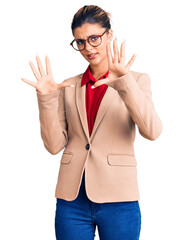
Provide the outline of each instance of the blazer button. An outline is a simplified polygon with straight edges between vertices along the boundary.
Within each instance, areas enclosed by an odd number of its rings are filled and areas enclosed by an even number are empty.
[[[90,146],[90,144],[87,144],[86,147],[87,150],[89,150]]]

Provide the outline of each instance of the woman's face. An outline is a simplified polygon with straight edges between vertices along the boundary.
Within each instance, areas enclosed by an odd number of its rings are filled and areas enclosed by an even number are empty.
[[[102,37],[102,41],[100,45],[96,47],[91,46],[88,42],[87,40],[85,43],[85,49],[81,51],[80,52],[85,59],[92,65],[97,65],[101,62],[107,58],[106,48],[107,44],[108,43],[112,40],[113,36],[113,31],[114,30],[110,29],[108,34],[107,31]],[[74,33],[74,38],[77,39],[86,39],[91,35],[100,35],[104,33],[106,29],[102,27],[98,24],[94,24],[86,23],[79,27],[75,28]],[[96,56],[92,59],[87,55],[95,53],[96,53]]]

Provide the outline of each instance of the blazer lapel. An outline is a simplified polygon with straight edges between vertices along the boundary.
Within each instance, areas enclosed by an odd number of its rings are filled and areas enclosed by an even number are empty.
[[[79,78],[76,84],[76,103],[78,110],[83,129],[88,140],[88,142],[92,141],[95,131],[96,133],[97,128],[105,113],[108,107],[114,99],[114,97],[118,94],[116,90],[111,87],[108,86],[108,87],[105,93],[98,109],[98,110],[94,124],[92,131],[91,136],[89,136],[89,132],[87,119],[86,106],[85,98],[86,88],[86,84],[81,87],[81,79],[83,74],[80,74],[80,80]]]
[[[85,97],[86,88],[86,84],[81,87],[81,81],[80,81],[82,77],[83,74],[81,74],[79,79],[77,80],[76,85],[76,103],[78,111],[80,118],[80,120],[82,124],[83,129],[87,138],[88,140],[89,138],[89,132],[87,118]]]

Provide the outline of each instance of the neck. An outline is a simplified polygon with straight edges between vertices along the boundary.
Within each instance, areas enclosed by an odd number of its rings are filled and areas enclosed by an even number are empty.
[[[108,66],[108,62],[106,57],[104,60],[105,61],[100,62],[98,65],[94,65],[90,64],[90,69],[93,76],[97,81],[101,76],[102,76],[107,73],[109,69]]]

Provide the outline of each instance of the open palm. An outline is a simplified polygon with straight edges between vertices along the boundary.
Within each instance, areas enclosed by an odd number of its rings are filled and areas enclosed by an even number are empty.
[[[107,52],[107,56],[109,71],[108,77],[97,81],[96,81],[92,88],[97,87],[104,84],[109,85],[111,82],[124,75],[128,72],[136,57],[136,54],[134,54],[126,65],[124,67],[125,55],[125,41],[121,44],[120,51],[120,56],[117,44],[117,38],[115,38],[113,42],[114,55],[114,59],[112,56],[111,47],[110,48],[110,43],[108,43],[106,48]]]
[[[50,63],[48,56],[45,57],[46,67],[46,74],[44,70],[40,59],[39,56],[36,56],[37,66],[38,64],[39,74],[35,67],[33,63],[30,60],[29,64],[37,80],[37,83],[31,81],[24,78],[21,78],[23,81],[32,86],[35,87],[38,92],[43,93],[49,93],[60,89],[63,87],[69,87],[74,86],[69,83],[65,82],[58,84],[54,81],[52,74]]]

